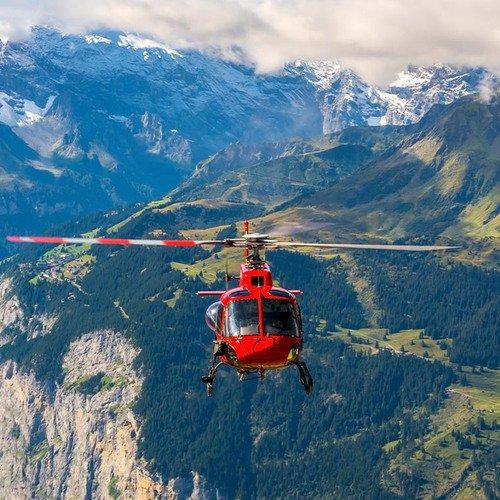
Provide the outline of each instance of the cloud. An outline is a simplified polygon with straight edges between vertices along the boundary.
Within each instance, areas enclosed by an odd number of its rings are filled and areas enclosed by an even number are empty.
[[[234,54],[234,48],[239,46],[260,72],[272,71],[281,67],[284,62],[296,59],[338,59],[374,83],[385,83],[408,64],[430,64],[441,62],[462,65],[482,65],[500,73],[500,2],[496,0],[293,0],[2,0],[0,7],[0,34],[14,39],[28,36],[30,26],[38,24],[52,25],[66,32],[80,33],[103,29],[113,29],[144,33],[175,48],[193,48],[204,49],[216,47],[225,52]]]
[[[481,82],[479,88],[479,97],[482,101],[486,103],[490,103],[493,98],[498,95],[499,91],[500,91],[499,86],[495,83],[494,79],[491,75],[487,75]]]

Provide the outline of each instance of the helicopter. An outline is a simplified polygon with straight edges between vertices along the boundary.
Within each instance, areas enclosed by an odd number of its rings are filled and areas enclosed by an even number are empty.
[[[199,297],[215,297],[219,299],[207,308],[205,316],[206,324],[214,334],[213,349],[208,373],[200,379],[206,386],[207,395],[211,397],[216,374],[221,365],[226,365],[235,369],[241,381],[257,378],[264,379],[266,371],[277,370],[292,366],[297,368],[299,379],[307,395],[313,391],[313,379],[306,364],[301,358],[303,347],[303,327],[300,307],[297,299],[303,292],[299,290],[282,288],[274,284],[270,268],[261,253],[267,249],[290,248],[349,249],[402,251],[419,252],[452,250],[460,247],[448,246],[437,246],[343,243],[314,243],[279,240],[266,234],[249,232],[249,221],[243,221],[243,236],[218,240],[191,240],[187,239],[171,240],[109,238],[84,238],[44,236],[8,236],[7,240],[14,243],[30,243],[64,245],[68,244],[138,246],[194,247],[215,246],[242,249],[243,255],[239,276],[230,276],[226,270],[226,283],[232,279],[239,279],[238,287],[222,290],[197,291]]]

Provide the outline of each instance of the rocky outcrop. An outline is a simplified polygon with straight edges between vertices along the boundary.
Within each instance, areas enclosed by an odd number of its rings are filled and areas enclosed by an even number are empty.
[[[37,381],[33,374],[22,373],[14,362],[6,361],[0,367],[0,498],[16,499],[49,497],[66,498],[176,498],[175,482],[167,485],[154,478],[146,471],[144,463],[136,458],[139,425],[131,410],[131,406],[141,387],[142,380],[132,367],[132,362],[138,351],[121,334],[111,331],[99,331],[86,335],[72,343],[64,361],[64,381],[62,385]]]
[[[138,118],[134,117],[126,121],[126,125],[135,133],[135,137],[145,144],[151,154],[162,156],[180,165],[190,166],[192,162],[190,142],[179,133],[177,129],[166,130],[160,117],[154,113],[146,112]]]
[[[0,346],[7,341],[7,337],[1,334],[5,329],[23,319],[23,313],[17,296],[11,292],[12,283],[12,279],[0,276]]]
[[[9,341],[9,335],[6,334],[6,329],[11,326],[25,331],[29,340],[50,333],[58,319],[56,315],[50,315],[46,313],[35,314],[28,318],[22,308],[21,303],[18,297],[12,289],[12,279],[9,277],[4,277],[0,276],[0,346]]]

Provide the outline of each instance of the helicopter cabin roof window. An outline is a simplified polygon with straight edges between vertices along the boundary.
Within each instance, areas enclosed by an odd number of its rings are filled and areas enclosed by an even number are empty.
[[[288,292],[284,290],[274,289],[270,289],[269,292],[272,295],[280,297],[289,298],[291,297],[291,294]]]
[[[226,336],[234,336],[259,335],[259,322],[258,301],[253,299],[249,300],[232,301],[228,304],[226,312],[225,333]]]
[[[264,276],[251,276],[251,286],[260,287],[264,286]]]
[[[265,331],[266,334],[271,335],[298,336],[299,332],[295,314],[292,303],[280,300],[268,299],[263,298],[263,311]]]
[[[234,292],[233,292],[228,296],[231,298],[237,297],[246,296],[250,295],[250,292],[247,290],[239,290]]]

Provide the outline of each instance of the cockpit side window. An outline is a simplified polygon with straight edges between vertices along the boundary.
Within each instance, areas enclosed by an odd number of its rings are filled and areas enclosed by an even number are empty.
[[[205,319],[207,325],[211,330],[216,331],[220,329],[222,317],[223,307],[220,301],[212,304],[208,307],[206,312]]]
[[[299,329],[297,324],[295,312],[292,303],[286,301],[269,299],[263,298],[263,312],[265,333],[269,335],[299,336]]]
[[[226,309],[225,336],[234,336],[259,335],[259,322],[258,301],[253,299],[247,300],[233,301],[228,304]]]

